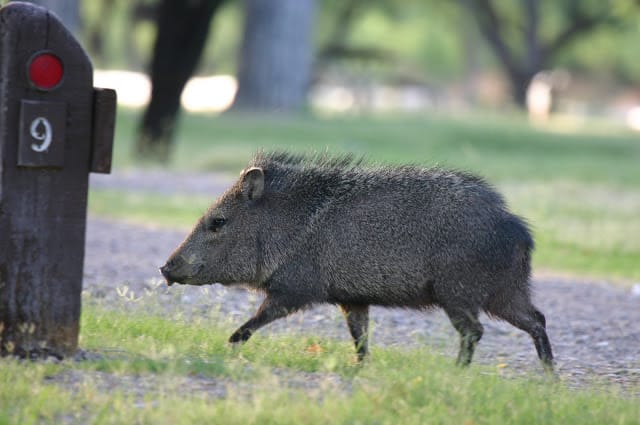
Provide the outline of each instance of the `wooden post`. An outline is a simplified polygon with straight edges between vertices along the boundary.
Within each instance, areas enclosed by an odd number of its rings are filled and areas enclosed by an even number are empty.
[[[13,2],[0,9],[0,354],[36,357],[51,355],[61,357],[73,354],[77,349],[81,303],[88,183],[89,171],[110,172],[115,110],[115,91],[106,89],[96,92],[93,87],[92,65],[85,52],[55,16],[43,8],[29,3]]]

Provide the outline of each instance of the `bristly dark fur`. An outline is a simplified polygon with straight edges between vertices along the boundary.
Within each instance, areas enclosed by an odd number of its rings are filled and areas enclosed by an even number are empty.
[[[251,166],[266,168],[273,166],[278,166],[286,168],[290,167],[294,167],[302,172],[312,169],[337,170],[348,170],[360,166],[365,163],[364,157],[357,158],[354,154],[349,153],[334,155],[325,152],[321,152],[312,154],[299,154],[282,151],[268,151],[270,152],[259,151],[250,162]]]
[[[428,173],[433,176],[455,176],[469,184],[484,186],[493,191],[496,191],[484,178],[466,171],[441,168],[436,166],[425,168],[416,164],[390,165],[383,165],[368,162],[365,156],[357,156],[351,153],[335,154],[330,154],[326,152],[319,152],[307,154],[282,151],[266,151],[259,150],[249,162],[249,167],[259,167],[264,169],[277,168],[284,170],[294,170],[299,173],[314,171],[341,172],[347,173],[356,170],[366,175],[373,173],[386,178],[397,174],[418,173]],[[496,193],[501,200],[500,195]]]
[[[392,165],[370,164],[364,156],[357,156],[351,153],[337,154],[330,154],[326,152],[320,152],[308,154],[294,153],[283,151],[262,151],[257,152],[249,163],[249,167],[259,167],[263,169],[267,180],[273,181],[274,174],[278,177],[276,182],[279,189],[290,188],[299,184],[309,185],[309,179],[319,176],[328,184],[330,180],[337,181],[342,188],[349,184],[355,187],[370,179],[404,180],[407,176],[422,177],[428,180],[441,179],[448,179],[457,180],[460,189],[472,189],[489,204],[507,209],[506,202],[500,193],[490,184],[484,178],[466,171],[442,168],[435,166],[427,168],[414,164]],[[519,218],[523,226],[529,230],[525,219]]]
[[[477,316],[482,310],[531,334],[541,361],[550,368],[553,358],[545,327],[545,318],[532,303],[530,293],[530,256],[533,240],[525,221],[509,211],[501,195],[482,178],[466,172],[412,165],[371,165],[351,154],[333,155],[322,153],[307,155],[284,152],[258,152],[242,173],[238,182],[214,203],[163,268],[163,273],[169,282],[200,284],[219,282],[225,285],[243,284],[264,291],[267,297],[258,312],[232,335],[230,342],[246,341],[254,331],[276,319],[317,303],[338,304],[344,312],[360,358],[367,353],[368,309],[370,305],[424,309],[442,307],[461,336],[458,364],[469,363],[484,330]]]

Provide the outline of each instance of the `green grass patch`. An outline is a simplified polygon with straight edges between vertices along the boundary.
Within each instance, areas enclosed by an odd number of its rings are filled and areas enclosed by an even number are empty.
[[[364,423],[394,424],[398,423],[483,424],[507,423],[530,424],[634,424],[640,416],[640,404],[608,387],[570,391],[560,382],[538,375],[527,378],[507,378],[500,376],[500,369],[476,365],[464,370],[454,368],[452,359],[430,353],[428,349],[402,350],[376,347],[365,365],[354,364],[351,342],[302,338],[291,335],[258,334],[238,350],[230,348],[225,341],[234,326],[229,321],[214,314],[187,318],[176,315],[158,315],[160,306],[152,306],[150,314],[144,311],[146,300],[136,303],[136,315],[130,314],[130,306],[103,306],[89,300],[83,312],[81,347],[106,357],[82,362],[38,363],[0,359],[0,424],[64,423],[143,423],[166,424],[215,423],[341,424]],[[217,385],[227,388],[223,398],[207,389]],[[321,346],[322,350],[308,350],[310,344]]]
[[[92,190],[89,197],[89,204],[90,212],[97,215],[120,219],[133,223],[187,229],[193,227],[196,221],[206,210],[213,200],[211,197],[197,196],[166,195],[133,191],[109,190]]]
[[[514,211],[527,218],[533,231],[536,244],[533,259],[534,267],[618,280],[621,285],[640,280],[640,239],[631,235],[640,235],[640,222],[637,218],[640,210],[640,192],[626,189],[613,190],[605,186],[588,185],[574,182],[558,181],[549,183],[518,183],[498,186],[506,196]]]
[[[495,182],[510,181],[547,181],[559,179],[639,188],[640,184],[640,146],[637,135],[623,129],[599,124],[585,124],[580,130],[552,125],[544,129],[533,128],[520,116],[499,117],[471,116],[457,119],[435,115],[422,117],[381,116],[326,118],[308,116],[278,117],[184,115],[180,124],[171,167],[181,170],[197,169],[238,172],[258,148],[309,151],[350,152],[384,163],[416,163],[422,165],[438,164],[474,171]],[[115,166],[133,166],[131,155],[138,114],[124,109],[118,116]]]

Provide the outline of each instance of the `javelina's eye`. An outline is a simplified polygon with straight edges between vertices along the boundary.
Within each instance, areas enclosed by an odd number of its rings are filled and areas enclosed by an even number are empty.
[[[226,222],[226,219],[222,218],[214,218],[209,222],[208,229],[213,232],[217,232]]]

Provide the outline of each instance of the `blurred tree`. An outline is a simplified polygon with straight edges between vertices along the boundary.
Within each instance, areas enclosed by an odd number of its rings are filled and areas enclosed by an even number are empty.
[[[305,105],[309,84],[313,53],[313,34],[316,6],[316,0],[245,0],[245,20],[238,75],[238,90],[233,106],[233,110],[278,111],[290,111],[299,109]]]
[[[468,28],[470,25],[460,25],[460,20],[467,18],[456,2],[427,1],[423,0],[323,0],[318,23],[319,28],[317,40],[318,50],[314,72],[315,81],[340,81],[346,84],[356,84],[366,92],[368,84],[379,82],[393,85],[400,84],[436,87],[464,77],[466,70],[464,65],[469,56],[465,53],[464,36],[460,28]],[[485,49],[481,49],[482,58],[492,58]]]
[[[150,33],[155,26],[158,4],[158,0],[105,0],[89,3],[90,0],[83,0],[83,22],[86,45],[96,66],[104,66],[107,62],[111,66],[125,66],[130,70],[143,69],[146,64],[147,57],[144,53],[152,49],[147,46],[141,46],[140,37],[141,27],[146,26]],[[126,31],[119,31],[118,28],[126,28]],[[115,61],[113,56],[118,56]]]
[[[80,28],[80,15],[79,0],[22,0],[32,3],[38,4],[50,10],[56,14],[64,24],[67,29],[77,36]]]
[[[394,56],[389,50],[379,46],[374,39],[370,45],[354,45],[349,39],[356,23],[368,10],[378,9],[390,15],[394,15],[396,11],[396,2],[391,0],[347,0],[338,2],[329,0],[324,3],[330,7],[333,24],[324,46],[319,50],[318,59],[321,64],[340,59],[389,60]]]
[[[106,36],[108,26],[112,19],[112,13],[114,9],[116,0],[102,0],[97,6],[99,9],[99,13],[100,19],[97,19],[87,30],[88,47],[93,56],[98,58],[104,61],[105,56],[105,34]]]
[[[198,64],[208,33],[211,19],[219,8],[227,0],[194,0],[188,1],[162,0],[158,8],[157,31],[150,71],[152,90],[150,102],[144,114],[138,134],[136,145],[137,156],[142,159],[165,162],[168,160],[172,144],[176,121],[180,108],[180,99],[183,88]]]
[[[490,0],[458,0],[475,19],[481,33],[488,42],[509,78],[515,102],[520,106],[525,105],[527,87],[537,73],[551,66],[553,61],[560,52],[581,37],[603,26],[620,23],[620,16],[615,14],[615,3],[631,2],[636,0],[520,0],[519,5],[515,2],[505,2]]]

